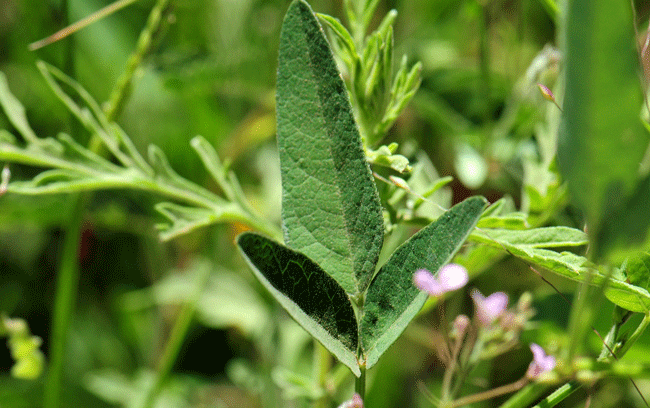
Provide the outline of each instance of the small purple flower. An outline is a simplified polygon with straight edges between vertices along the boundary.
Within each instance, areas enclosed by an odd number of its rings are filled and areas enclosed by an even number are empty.
[[[479,320],[485,327],[489,325],[500,316],[501,316],[506,309],[508,302],[508,295],[502,292],[495,292],[486,298],[477,290],[473,290],[471,296],[474,301],[476,308],[476,313]]]
[[[468,282],[468,274],[466,270],[463,266],[456,264],[447,264],[440,269],[437,278],[426,269],[418,269],[413,276],[413,282],[418,289],[428,292],[432,296],[440,296],[447,292],[461,288]]]
[[[532,380],[538,377],[542,374],[553,369],[556,365],[556,361],[555,357],[547,355],[546,354],[542,347],[537,344],[533,343],[529,345],[533,355],[533,360],[530,364],[526,374],[526,377]]]

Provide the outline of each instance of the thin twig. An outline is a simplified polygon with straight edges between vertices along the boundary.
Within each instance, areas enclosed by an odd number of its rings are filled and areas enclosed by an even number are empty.
[[[78,21],[41,40],[29,44],[28,48],[30,51],[34,51],[60,40],[111,14],[137,1],[138,0],[119,0]]]

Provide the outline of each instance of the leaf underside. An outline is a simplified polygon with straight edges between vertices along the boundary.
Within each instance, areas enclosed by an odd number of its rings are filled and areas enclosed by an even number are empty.
[[[343,288],[314,262],[304,255],[260,235],[246,232],[237,237],[238,247],[261,283],[265,286],[292,317],[308,332],[318,340],[356,375],[360,375],[356,354],[358,339],[357,323],[352,305]]]
[[[383,218],[376,188],[364,151],[345,87],[322,29],[308,4],[303,1],[294,1],[290,6],[284,21],[280,41],[277,86],[277,126],[283,190],[282,213],[285,241],[288,246],[304,254],[321,266],[349,293],[358,294],[364,291],[373,275],[383,240]]]

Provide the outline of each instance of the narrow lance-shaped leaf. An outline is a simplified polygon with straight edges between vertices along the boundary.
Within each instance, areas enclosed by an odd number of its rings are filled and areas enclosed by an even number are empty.
[[[307,256],[318,264],[349,293],[358,294],[366,288],[373,274],[383,240],[383,220],[379,199],[369,166],[366,160],[357,126],[354,119],[346,90],[321,27],[309,6],[303,1],[294,1],[289,8],[283,24],[280,42],[277,87],[277,126],[283,190],[282,214],[286,244]]]
[[[648,137],[642,126],[639,114],[642,107],[642,94],[638,77],[639,66],[635,48],[634,23],[630,2],[603,0],[576,0],[568,2],[566,37],[566,91],[563,106],[564,110],[559,135],[558,162],[569,187],[573,202],[584,211],[589,225],[589,234],[592,240],[592,251],[596,257],[603,257],[601,242],[597,238],[602,222],[610,216],[610,208],[623,205],[633,191],[639,177],[639,166],[648,145]],[[647,200],[644,204],[647,213],[650,208]]]
[[[358,339],[357,323],[351,302],[342,287],[316,264],[304,255],[281,245],[260,235],[252,233],[243,233],[237,239],[238,246],[256,276],[293,318],[308,332],[319,341],[344,364],[349,367],[356,376],[360,375],[356,354]]]
[[[432,223],[418,232],[395,251],[373,280],[368,289],[360,326],[361,341],[366,360],[366,365],[369,369],[398,337],[421,308],[426,300],[427,294],[420,291],[413,284],[412,278],[415,271],[420,268],[425,268],[431,271],[438,271],[440,267],[450,262],[454,255],[472,231],[487,204],[483,197],[472,197],[455,206]]]
[[[605,285],[605,296],[613,303],[631,311],[644,313],[650,310],[650,294],[648,290],[648,279],[644,275],[646,271],[646,260],[644,255],[630,259],[625,269],[629,282],[614,278],[607,279],[606,273],[602,273],[598,268],[584,257],[570,252],[557,252],[546,248],[577,246],[585,244],[584,235],[581,231],[563,227],[548,227],[529,230],[480,230],[471,235],[471,239],[494,248],[501,249],[526,262],[572,280],[580,282],[588,282],[593,285]]]

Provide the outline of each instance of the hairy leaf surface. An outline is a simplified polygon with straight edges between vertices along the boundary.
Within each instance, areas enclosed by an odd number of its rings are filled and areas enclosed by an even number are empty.
[[[372,367],[379,358],[398,337],[421,308],[426,300],[427,294],[422,292],[413,285],[412,276],[418,268],[425,268],[435,273],[444,265],[450,262],[455,254],[474,228],[487,204],[483,197],[472,197],[453,207],[435,221],[418,232],[396,250],[374,278],[368,289],[360,326],[361,339],[367,367]]]
[[[288,246],[306,255],[321,266],[349,293],[359,294],[364,290],[372,277],[383,240],[383,220],[379,199],[371,172],[365,156],[346,90],[321,27],[309,6],[303,1],[294,1],[289,8],[283,24],[280,42],[277,87],[277,125],[283,189],[282,212],[285,241]]]

